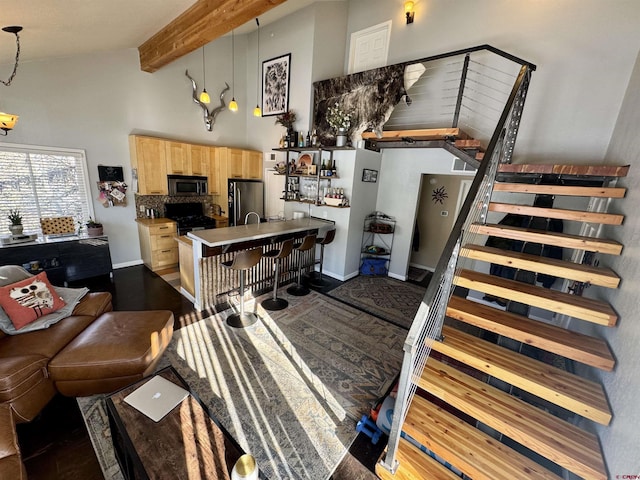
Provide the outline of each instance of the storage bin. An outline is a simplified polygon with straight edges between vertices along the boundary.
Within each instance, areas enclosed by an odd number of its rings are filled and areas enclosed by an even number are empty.
[[[360,270],[360,274],[365,275],[387,275],[387,265],[386,267],[387,259],[364,258]]]

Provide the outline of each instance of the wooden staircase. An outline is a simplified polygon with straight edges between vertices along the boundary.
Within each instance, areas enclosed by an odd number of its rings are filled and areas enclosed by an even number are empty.
[[[591,322],[606,328],[615,328],[617,315],[613,307],[597,298],[600,289],[618,287],[621,279],[610,269],[566,260],[572,252],[581,251],[607,255],[621,255],[622,245],[612,240],[497,223],[472,224],[473,239],[462,246],[455,279],[456,293],[449,300],[441,339],[434,342],[402,429],[403,433],[396,457],[399,465],[394,475],[379,463],[375,471],[382,479],[451,479],[460,477],[423,451],[428,450],[469,478],[492,480],[520,478],[563,478],[563,469],[585,479],[607,479],[607,472],[597,436],[575,426],[575,420],[582,418],[604,425],[610,424],[612,413],[602,386],[572,373],[572,362],[608,371],[615,368],[615,358],[605,341],[561,327],[556,316],[571,317],[573,322]],[[505,165],[499,165],[498,181],[493,190],[500,200],[490,202],[488,208],[495,218],[508,214],[541,219],[563,220],[566,230],[579,231],[582,224],[622,226],[623,217],[614,213],[522,204],[523,194],[552,195],[557,198],[582,197],[619,199],[625,196],[625,189],[609,186],[611,180],[626,175],[629,167],[564,165]],[[591,286],[588,297],[546,288],[535,283],[536,275],[556,277],[555,289],[561,284]],[[539,256],[526,251],[533,244],[563,247],[563,259]],[[487,273],[490,265],[512,268],[510,279]],[[503,238],[514,250],[485,245],[487,236]],[[533,307],[548,313],[547,319],[522,315]]]

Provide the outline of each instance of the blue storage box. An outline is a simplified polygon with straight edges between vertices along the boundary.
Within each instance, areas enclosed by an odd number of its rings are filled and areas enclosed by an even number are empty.
[[[387,268],[387,259],[365,258],[361,266],[360,271],[360,275],[386,275],[388,271]]]

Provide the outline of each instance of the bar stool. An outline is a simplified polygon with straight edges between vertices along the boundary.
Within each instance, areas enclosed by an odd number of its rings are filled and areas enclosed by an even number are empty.
[[[331,244],[335,237],[336,229],[328,230],[323,238],[317,238],[315,244],[320,246],[320,257],[319,261],[320,267],[319,272],[319,276],[315,275],[311,277],[311,285],[317,287],[322,287],[327,285],[328,283],[323,280],[322,275],[323,269],[324,249],[325,245]]]
[[[301,284],[301,275],[304,252],[308,251],[315,246],[316,234],[314,233],[305,236],[302,242],[296,243],[293,248],[296,252],[298,266],[297,283],[291,286],[287,289],[287,293],[294,296],[303,296],[310,293],[309,289]]]
[[[245,271],[253,267],[258,264],[262,257],[262,249],[260,247],[240,252],[231,260],[220,263],[226,268],[239,271],[240,279],[239,291],[240,297],[240,312],[232,314],[227,317],[227,324],[232,327],[241,328],[249,326],[255,323],[259,317],[255,313],[251,312],[246,313],[244,310]]]
[[[288,306],[288,302],[284,299],[277,297],[277,291],[279,283],[279,275],[281,264],[283,259],[290,255],[293,249],[294,243],[294,239],[289,239],[282,243],[280,249],[271,250],[263,254],[264,257],[274,258],[275,266],[273,293],[272,298],[265,299],[260,303],[265,310],[273,311],[282,310]]]

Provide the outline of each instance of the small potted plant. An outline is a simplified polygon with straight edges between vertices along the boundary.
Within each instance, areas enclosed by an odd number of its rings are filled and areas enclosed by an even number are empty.
[[[296,114],[293,110],[289,110],[277,116],[275,123],[283,126],[287,129],[287,133],[288,145],[292,147],[297,146],[298,141],[297,136],[297,132],[294,131],[294,124],[296,120]]]
[[[99,236],[103,235],[103,226],[100,222],[95,221],[91,218],[88,218],[90,219],[86,222],[87,232],[88,236],[92,237]]]
[[[10,209],[9,213],[8,218],[10,222],[9,229],[13,235],[20,235],[23,233],[22,216],[19,210]]]

